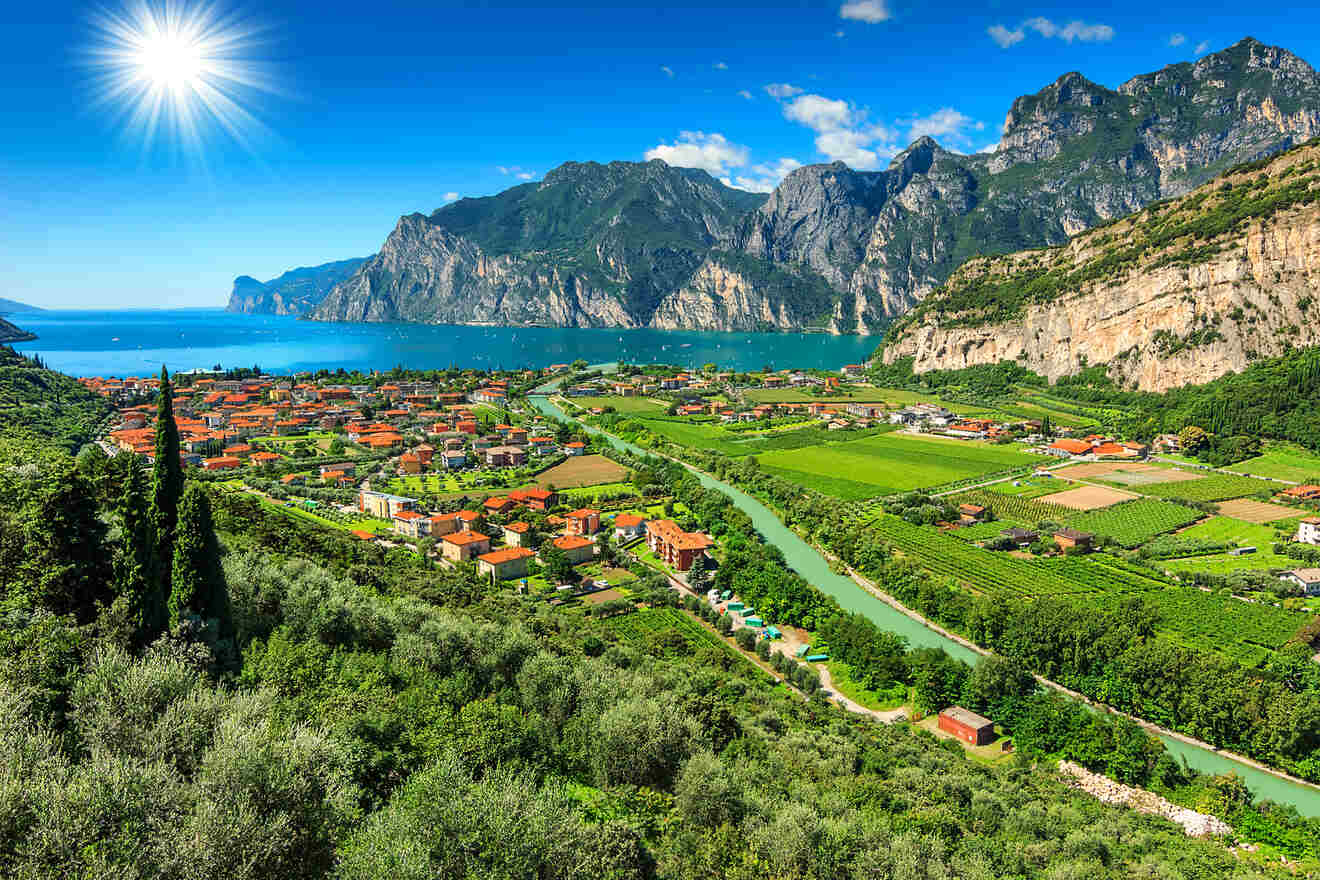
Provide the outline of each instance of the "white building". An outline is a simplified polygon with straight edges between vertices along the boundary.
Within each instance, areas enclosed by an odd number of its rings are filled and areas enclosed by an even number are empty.
[[[1298,542],[1314,545],[1320,545],[1320,517],[1308,517],[1303,519],[1299,522],[1298,531],[1296,538]]]
[[[1320,568],[1310,568],[1306,569],[1300,569],[1284,572],[1279,579],[1292,582],[1302,588],[1307,596],[1320,596]]]

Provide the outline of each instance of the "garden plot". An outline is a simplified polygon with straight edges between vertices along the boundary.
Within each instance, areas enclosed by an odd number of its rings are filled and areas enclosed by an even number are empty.
[[[1259,524],[1299,517],[1302,513],[1296,509],[1246,498],[1240,498],[1222,502],[1218,505],[1220,514],[1251,523]]]
[[[1085,511],[1108,507],[1121,502],[1131,500],[1137,496],[1120,490],[1096,486],[1084,486],[1077,488],[1049,495],[1049,504]]]

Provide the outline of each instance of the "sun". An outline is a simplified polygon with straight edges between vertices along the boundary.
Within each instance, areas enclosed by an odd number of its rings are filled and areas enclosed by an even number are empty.
[[[139,134],[149,143],[164,138],[199,151],[211,136],[220,132],[249,148],[255,135],[266,130],[251,109],[258,94],[277,92],[273,77],[249,55],[259,43],[260,29],[215,5],[199,2],[134,0],[129,6],[96,14],[91,21],[96,41],[87,49],[87,60],[95,75],[94,105],[110,109],[128,131]]]

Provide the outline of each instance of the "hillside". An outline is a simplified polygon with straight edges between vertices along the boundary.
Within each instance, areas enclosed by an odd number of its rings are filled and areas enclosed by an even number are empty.
[[[1320,327],[1314,315],[1314,292],[1320,281],[1320,146],[1305,146],[1272,160],[1244,165],[1187,196],[1149,208],[1128,219],[1076,236],[1066,246],[970,261],[895,327],[882,354],[887,362],[911,356],[915,373],[1011,360],[1054,380],[1088,365],[1107,364],[1117,382],[1146,390],[1163,390],[1189,383],[1202,383],[1261,358],[1320,343]]]
[[[351,275],[365,262],[365,257],[332,262],[313,267],[298,267],[264,283],[245,275],[235,278],[226,311],[254,314],[305,315],[320,304],[335,285]]]
[[[724,186],[704,171],[672,168],[657,160],[644,163],[568,163],[548,173],[542,182],[521,185],[491,198],[461,200],[428,215],[403,216],[379,253],[333,291],[311,317],[321,320],[449,322],[568,326],[698,326],[728,330],[796,328],[824,321],[838,296],[811,272],[787,272],[722,249],[739,220],[766,198]]]
[[[968,257],[1064,243],[1069,236],[1190,190],[1231,166],[1287,149],[1320,133],[1320,76],[1296,55],[1249,38],[1223,51],[1136,77],[1111,90],[1073,72],[1011,104],[996,151],[965,157],[923,136],[881,171],[857,171],[841,163],[806,166],[791,173],[768,198],[727,188],[704,172],[670,168],[660,162],[567,163],[536,183],[523,184],[490,198],[460,200],[433,213],[403,216],[377,255],[334,290],[311,317],[321,320],[681,328],[720,330],[824,329],[833,332],[877,332],[946,280]]]
[[[40,362],[17,353],[7,346],[0,346],[0,435],[30,433],[48,438],[58,446],[72,450],[94,439],[97,430],[112,411],[112,406],[106,399],[88,390],[71,377],[43,367]]]
[[[44,309],[24,303],[13,300],[0,297],[0,314],[4,314],[30,312],[37,312],[44,311]]]
[[[16,342],[29,341],[35,339],[35,335],[16,326],[3,318],[0,318],[0,344]]]

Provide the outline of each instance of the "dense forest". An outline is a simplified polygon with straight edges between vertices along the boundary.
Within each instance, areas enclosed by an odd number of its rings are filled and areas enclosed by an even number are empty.
[[[1189,839],[1167,821],[1105,805],[1062,785],[1047,759],[1085,740],[1095,743],[1092,763],[1129,778],[1180,773],[1138,730],[1037,695],[1029,677],[1006,660],[968,669],[940,654],[926,656],[840,611],[785,568],[729,503],[671,464],[629,461],[636,485],[662,485],[729,548],[714,577],[788,616],[814,615],[838,651],[878,677],[907,679],[932,704],[957,694],[1040,721],[1037,735],[1022,722],[1017,761],[994,770],[967,759],[960,747],[905,725],[883,725],[832,707],[799,675],[800,690],[777,683],[738,653],[660,636],[639,645],[581,606],[557,606],[482,582],[470,568],[444,569],[409,551],[369,544],[185,479],[177,469],[166,394],[154,467],[88,450],[74,458],[51,442],[5,438],[0,450],[0,876],[266,878],[1027,877],[1253,878],[1280,871],[1216,841]],[[1206,805],[1232,815],[1250,799],[1228,779],[1204,783]],[[614,614],[678,601],[662,582],[648,585]],[[1305,828],[1283,810],[1250,812],[1283,840]]]

